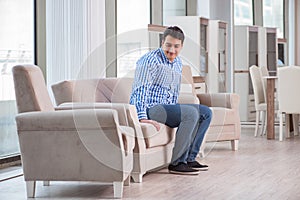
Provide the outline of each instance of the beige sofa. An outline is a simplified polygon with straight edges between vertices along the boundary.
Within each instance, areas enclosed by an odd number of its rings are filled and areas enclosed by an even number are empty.
[[[24,176],[26,182],[27,194],[28,197],[34,197],[36,181],[43,181],[48,185],[50,181],[93,181],[109,183],[114,185],[114,197],[121,198],[125,180],[129,180],[133,165],[134,130],[132,128],[119,125],[117,111],[110,109],[93,110],[89,109],[55,111],[49,96],[41,70],[37,66],[29,65],[22,66],[14,66],[13,73],[18,111],[19,113],[16,118],[17,126]]]
[[[58,108],[56,108],[61,110],[68,109],[76,109],[93,108],[97,109],[102,108],[111,108],[117,110],[120,125],[133,127],[135,131],[134,164],[131,176],[135,182],[142,182],[142,176],[148,171],[164,166],[170,162],[175,139],[175,129],[170,128],[162,124],[160,131],[156,131],[155,127],[146,123],[139,123],[136,111],[135,106],[128,104],[131,90],[132,80],[131,78],[103,78],[105,79],[75,80],[65,81],[52,85],[52,88]]]
[[[135,182],[141,182],[143,174],[151,170],[164,166],[170,162],[172,150],[174,143],[174,134],[176,130],[161,124],[162,128],[158,133],[153,125],[138,122],[135,106],[128,104],[132,85],[133,79],[129,78],[101,78],[103,79],[79,80],[69,80],[60,82],[56,84],[52,85],[52,90],[59,109],[68,109],[73,108],[77,109],[88,108],[112,108],[117,109],[121,125],[129,126],[135,128],[136,142],[134,150],[134,165],[132,175]],[[193,86],[187,81],[183,81],[182,91],[179,98],[179,103],[199,103],[199,99],[202,104],[210,106],[213,112],[213,118],[210,127],[206,136],[206,141],[210,142],[215,141],[231,141],[233,151],[237,149],[240,136],[239,101],[239,96],[235,94],[198,94],[197,96],[192,92]],[[200,153],[204,156],[204,149],[202,148]]]

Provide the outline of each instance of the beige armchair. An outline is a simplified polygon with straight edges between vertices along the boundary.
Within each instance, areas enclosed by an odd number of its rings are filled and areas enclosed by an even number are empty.
[[[190,91],[180,91],[185,94],[189,93],[197,97],[198,102],[209,107],[212,111],[213,115],[212,120],[205,136],[204,142],[215,142],[230,141],[231,143],[232,150],[238,150],[238,144],[240,137],[241,129],[240,125],[239,104],[240,99],[238,95],[234,93],[224,93],[200,94],[196,94],[192,76],[192,72],[190,66],[183,66],[182,76],[183,74],[182,84],[190,85]],[[204,156],[205,143],[202,143],[200,151],[200,155]],[[197,103],[196,101],[193,102]]]
[[[217,93],[213,94],[196,94],[200,101],[202,105],[206,105],[211,108],[213,115],[211,123],[205,137],[205,142],[215,142],[230,141],[232,150],[238,150],[238,145],[240,137],[241,129],[240,125],[239,106],[239,95],[232,93]],[[204,149],[199,150],[203,155]],[[202,148],[206,147],[203,144],[201,147]]]
[[[19,113],[16,118],[22,162],[28,197],[35,197],[35,181],[46,181],[43,183],[49,183],[49,181],[92,181],[103,182],[113,184],[114,190],[114,197],[121,198],[123,190],[123,183],[128,184],[129,176],[133,167],[133,160],[134,132],[132,128],[119,125],[117,110],[109,109],[94,110],[88,109],[55,111],[48,93],[41,70],[37,66],[29,65],[23,66],[14,66],[13,73],[17,105]]]

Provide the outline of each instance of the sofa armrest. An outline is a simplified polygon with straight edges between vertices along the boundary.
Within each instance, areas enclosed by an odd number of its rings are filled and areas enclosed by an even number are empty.
[[[54,84],[51,86],[54,97],[55,97],[56,105],[59,105],[65,102],[66,102],[66,100],[72,101],[73,100],[74,86],[73,82],[69,81],[65,81],[58,83]]]
[[[209,107],[224,107],[226,108],[238,110],[239,108],[239,104],[240,98],[238,94],[234,93],[214,93],[210,94],[204,93],[206,94],[197,94],[197,96],[199,99],[201,104],[205,105]]]

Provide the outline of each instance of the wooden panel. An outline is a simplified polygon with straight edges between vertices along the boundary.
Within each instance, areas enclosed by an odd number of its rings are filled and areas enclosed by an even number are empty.
[[[164,32],[167,27],[167,26],[156,25],[152,24],[148,24],[148,31],[160,32]]]
[[[201,17],[200,20],[200,24],[203,25],[208,25],[209,21],[208,19],[204,18]]]

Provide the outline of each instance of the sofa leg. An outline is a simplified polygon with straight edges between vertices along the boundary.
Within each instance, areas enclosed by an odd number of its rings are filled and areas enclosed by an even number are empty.
[[[122,198],[123,190],[123,182],[113,182],[114,194],[114,198]]]
[[[50,186],[50,181],[43,181],[43,186]]]
[[[141,173],[132,173],[131,176],[132,177],[134,182],[141,183],[142,181],[143,174]]]
[[[35,193],[36,181],[26,181],[26,185],[27,195],[28,198],[33,198],[35,197]]]
[[[233,151],[234,151],[238,150],[238,146],[239,140],[231,140],[231,147]]]

